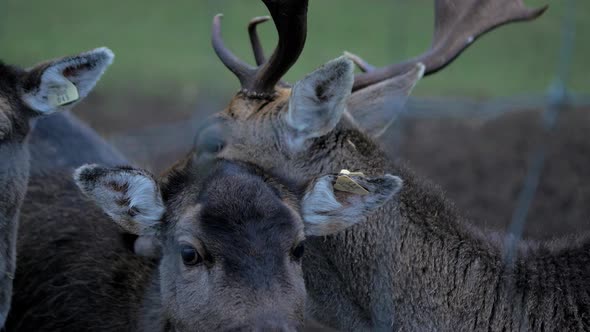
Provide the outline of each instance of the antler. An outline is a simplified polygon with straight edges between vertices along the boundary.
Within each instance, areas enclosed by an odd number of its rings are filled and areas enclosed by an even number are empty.
[[[259,16],[261,17],[256,17],[251,20],[248,25],[248,29],[251,45],[253,50],[256,63],[259,66],[266,62],[266,58],[264,54],[264,51],[257,33],[256,29],[258,24],[263,23],[271,19],[271,17],[267,16]]]
[[[255,26],[265,20],[260,18],[252,20],[249,27],[250,36],[256,59],[259,66],[255,68],[247,64],[238,58],[224,45],[221,35],[221,15],[216,15],[213,21],[212,38],[213,48],[225,66],[237,76],[242,86],[242,91],[250,96],[267,98],[273,95],[275,86],[296,61],[301,53],[305,44],[307,28],[307,16],[308,0],[263,0],[271,15],[279,36],[278,45],[268,61],[262,61],[264,58],[261,46],[255,31]]]
[[[432,46],[429,51],[417,57],[403,62],[380,68],[375,68],[359,57],[347,52],[348,57],[356,63],[363,73],[356,75],[353,87],[353,92],[408,71],[417,63],[421,62],[426,66],[424,75],[432,74],[442,69],[448,65],[479,37],[495,28],[511,22],[528,21],[537,18],[546,10],[548,6],[534,9],[527,8],[521,0],[435,0],[435,28]]]

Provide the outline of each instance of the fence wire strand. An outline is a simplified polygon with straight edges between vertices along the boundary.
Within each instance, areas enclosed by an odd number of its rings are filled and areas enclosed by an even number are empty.
[[[566,107],[568,95],[567,90],[567,81],[569,77],[575,42],[575,0],[568,0],[562,24],[562,39],[555,78],[548,91],[548,102],[545,111],[542,116],[542,124],[545,134],[555,131],[560,112]],[[539,181],[542,175],[546,159],[547,139],[542,139],[533,151],[530,158],[528,171],[517,201],[517,206],[513,213],[505,240],[504,255],[505,266],[512,266],[517,258],[517,246],[522,237],[528,214],[538,188]]]

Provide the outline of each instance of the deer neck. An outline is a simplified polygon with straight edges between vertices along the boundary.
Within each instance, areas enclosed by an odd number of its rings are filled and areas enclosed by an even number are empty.
[[[550,243],[521,241],[517,247],[511,262],[506,259],[504,242],[506,235],[475,228],[460,217],[438,188],[406,172],[406,188],[401,194],[398,212],[393,219],[384,217],[380,222],[390,219],[391,230],[382,237],[374,235],[373,240],[391,246],[384,261],[392,266],[388,270],[387,281],[391,287],[393,322],[405,330],[528,330],[546,329],[553,330],[588,329],[590,322],[584,316],[590,309],[590,296],[586,291],[590,285],[590,268],[587,263],[590,250],[588,235]]]
[[[514,265],[505,265],[502,248],[503,237],[476,229],[464,221],[438,187],[422,180],[404,167],[391,163],[376,146],[371,152],[365,151],[365,157],[356,158],[355,170],[361,170],[368,174],[390,173],[401,177],[404,181],[403,189],[393,200],[362,223],[338,235],[319,239],[309,239],[304,261],[309,313],[330,326],[357,329],[389,329],[393,326],[405,330],[440,330],[517,329],[524,324],[530,328],[538,324],[555,326],[556,298],[571,302],[571,321],[576,321],[576,313],[589,311],[590,295],[578,291],[590,288],[590,268],[587,263],[590,241],[578,239],[575,245],[563,242],[560,246],[539,243],[537,250],[529,242],[522,242]],[[350,157],[342,158],[333,157],[335,169],[346,168]],[[564,312],[563,321],[570,321]],[[563,257],[568,257],[567,263],[563,263]]]
[[[402,317],[420,317],[420,327],[428,327],[431,321],[440,315],[435,311],[437,306],[448,300],[446,292],[438,292],[439,289],[451,290],[455,287],[464,291],[464,286],[456,283],[476,283],[475,274],[470,267],[485,264],[495,265],[498,252],[469,232],[460,224],[458,216],[445,199],[439,189],[418,179],[408,170],[390,162],[376,145],[351,162],[349,155],[343,158],[332,157],[334,171],[343,168],[374,175],[388,173],[399,176],[405,181],[401,193],[362,223],[338,235],[320,239],[310,239],[304,265],[309,296],[308,309],[311,315],[334,327],[351,327],[355,329],[384,329],[399,324]],[[474,262],[473,253],[484,251],[491,262]],[[362,146],[353,137],[343,138],[343,145],[352,143],[357,149]],[[475,299],[482,294],[466,294]],[[467,272],[467,278],[456,278]],[[427,312],[423,308],[430,308],[434,312]]]
[[[475,252],[479,242],[460,227],[457,216],[438,188],[421,181],[408,170],[391,162],[377,145],[359,132],[349,128],[343,123],[336,136],[323,140],[328,141],[335,140],[338,147],[328,159],[331,165],[320,165],[321,169],[315,169],[318,165],[309,165],[307,172],[331,171],[336,172],[343,168],[371,175],[388,173],[402,177],[404,184],[400,193],[365,221],[337,235],[319,239],[309,239],[304,260],[305,275],[308,292],[308,312],[330,326],[357,329],[379,329],[393,326],[401,315],[415,316],[413,308],[431,307],[436,303],[444,300],[444,293],[440,298],[432,299],[432,294],[419,297],[413,294],[421,294],[434,282],[452,285],[454,273],[464,272],[440,268],[463,257],[457,257],[457,252]]]
[[[29,154],[26,148],[26,143],[9,141],[5,142],[0,142],[0,315],[0,326],[2,326],[6,317],[1,317],[7,312],[10,305],[10,297],[15,270],[16,250],[16,239],[18,224],[19,211],[26,192],[29,172]]]
[[[29,153],[25,143],[12,142],[0,143],[0,176],[0,204],[0,216],[3,226],[7,222],[15,219],[26,192],[29,172]]]

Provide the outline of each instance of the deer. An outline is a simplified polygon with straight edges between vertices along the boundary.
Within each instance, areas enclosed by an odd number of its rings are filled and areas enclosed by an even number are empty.
[[[15,281],[15,303],[7,324],[7,330],[133,330],[150,331],[269,330],[292,331],[303,327],[306,297],[301,260],[304,251],[302,241],[308,237],[328,235],[351,226],[392,198],[403,185],[399,178],[388,174],[371,177],[351,175],[352,179],[369,191],[364,195],[334,189],[337,175],[331,174],[311,179],[289,180],[280,172],[270,173],[254,165],[221,159],[195,158],[192,152],[158,179],[144,170],[127,166],[110,167],[93,164],[81,166],[74,173],[74,183],[66,178],[52,178],[51,192],[33,185],[29,191],[34,208],[23,209],[23,224],[27,230],[19,239],[20,262]],[[129,234],[154,236],[161,245],[161,257],[154,262],[134,253],[121,229]],[[74,208],[55,210],[66,218],[41,218],[38,211],[47,211],[49,206],[58,205],[65,195]],[[76,185],[88,199],[66,192]],[[328,208],[331,216],[320,215]]]
[[[424,287],[424,275],[432,277],[431,264],[415,271],[411,254],[422,255],[425,251],[407,249],[414,243],[426,243],[407,238],[410,234],[421,240],[424,233],[437,236],[442,235],[463,235],[455,257],[465,262],[464,255],[484,252],[486,248],[492,253],[484,258],[494,257],[493,244],[485,241],[475,230],[471,232],[460,225],[460,217],[453,211],[452,204],[445,200],[439,189],[413,176],[410,171],[383,158],[378,147],[367,134],[359,129],[360,125],[354,122],[354,112],[343,110],[354,84],[351,61],[342,58],[328,64],[299,83],[291,90],[278,81],[272,82],[247,78],[255,72],[249,67],[233,68],[242,76],[244,88],[232,102],[229,108],[220,115],[219,119],[225,125],[230,125],[231,137],[223,139],[221,144],[206,144],[202,154],[213,153],[220,158],[248,164],[247,160],[267,170],[282,170],[290,179],[308,169],[320,174],[337,169],[344,165],[376,171],[384,168],[396,170],[404,181],[404,188],[396,202],[389,201],[378,209],[379,215],[367,218],[367,226],[353,226],[352,230],[333,237],[306,240],[306,253],[312,248],[312,255],[306,254],[303,267],[309,296],[316,304],[308,302],[306,310],[324,322],[336,321],[333,325],[341,325],[347,329],[386,326],[429,329],[462,326],[455,312],[434,312],[439,298],[432,299],[432,288]],[[90,184],[81,181],[84,177],[77,176],[80,187],[99,200],[104,206],[118,208],[114,210],[105,209],[116,217],[120,211],[126,211],[125,220],[119,221],[133,233],[140,233],[141,227],[126,217],[143,211],[122,208],[117,202],[124,203],[126,199],[112,201],[113,193],[103,196],[104,191],[113,191],[121,194],[121,189],[129,186],[108,182],[106,190],[93,186],[105,174],[111,174],[112,169],[106,169],[95,166],[87,166],[76,174],[91,170]],[[334,113],[324,119],[327,126],[319,129],[306,127],[315,117],[292,113],[280,112],[287,107],[291,109],[310,110],[320,114],[327,109]],[[467,278],[459,281],[477,284],[475,276],[482,264],[481,255],[461,266]],[[428,67],[420,63],[413,63],[404,77],[406,81],[405,90],[414,85],[416,80],[428,71]],[[333,212],[325,209],[332,205],[323,203],[312,209],[303,209],[302,215],[320,221],[333,216]],[[372,311],[372,289],[366,289],[375,284],[382,287],[380,295],[391,294],[391,301],[378,297],[379,311],[376,315]],[[382,267],[400,279],[379,280],[375,278],[363,278],[367,274],[371,277],[376,266]],[[300,5],[294,4],[287,12],[296,15],[280,15],[281,20],[303,19],[307,3],[302,11]],[[391,270],[391,266],[372,264],[390,252],[395,257],[400,269]],[[521,7],[520,13],[510,16],[506,21],[530,19],[541,14]],[[414,281],[417,289],[416,293],[399,293],[408,290],[397,286],[409,282],[407,276],[415,272],[418,278]],[[317,158],[310,160],[296,155],[298,150],[310,143],[310,139],[312,144],[308,152],[313,152]],[[285,31],[284,26],[298,27],[298,25],[281,24],[283,32],[278,34],[283,39],[293,33],[298,37],[302,31]],[[389,226],[393,225],[397,227],[393,235],[391,230],[381,223],[383,214],[393,216],[389,221]],[[282,71],[276,68],[277,61],[283,65],[295,60],[278,59],[273,66],[265,65],[270,72]],[[214,45],[221,54],[231,55],[219,42],[214,36]],[[249,109],[257,116],[237,118],[240,111]],[[267,6],[275,15],[281,8],[269,1]],[[442,245],[431,250],[436,254],[444,254],[447,247]],[[448,221],[448,227],[427,224],[431,221],[442,221]],[[283,49],[278,48],[280,55],[292,57],[294,52],[285,51],[283,42]],[[395,316],[401,318],[392,323],[390,307],[396,307]],[[125,168],[115,170],[145,175],[141,171]],[[219,16],[214,23],[214,31],[219,37],[219,20]],[[398,242],[394,235],[402,233],[407,242]],[[481,329],[486,320],[475,320],[476,329]],[[399,86],[402,81],[398,76],[390,86]],[[259,89],[261,83],[270,86],[272,90]],[[477,298],[472,292],[465,292],[463,300],[471,296]],[[462,304],[461,308],[466,311],[474,309]],[[261,123],[271,130],[260,130]],[[263,109],[267,116],[257,117]],[[39,259],[38,252],[29,256]],[[326,196],[325,190],[316,200]],[[146,210],[158,205],[153,202]],[[395,243],[394,249],[385,245]],[[362,238],[362,249],[357,243]],[[334,146],[341,148],[336,154]],[[244,150],[239,148],[248,148],[250,155]],[[441,229],[449,231],[440,235]],[[525,320],[525,324],[531,324],[531,320]],[[310,93],[317,98],[308,98]],[[348,284],[357,278],[361,280]],[[411,181],[408,189],[406,181]],[[423,258],[416,262],[426,262]],[[477,315],[478,311],[468,312]],[[251,121],[263,119],[257,123]],[[175,183],[187,183],[183,180]],[[359,91],[368,90],[370,86]],[[493,26],[501,23],[493,22]],[[393,241],[377,241],[384,239]],[[141,183],[151,183],[147,180]],[[373,255],[377,252],[383,255]],[[533,325],[538,323],[533,319]]]
[[[30,167],[30,152],[28,146],[29,134],[36,118],[69,109],[86,97],[93,88],[113,59],[113,53],[107,48],[99,48],[84,53],[41,63],[26,70],[18,67],[0,63],[0,184],[3,189],[0,194],[0,328],[4,326],[5,321],[11,306],[13,283],[17,261],[16,252],[16,244],[19,221],[19,214],[27,189]]]
[[[431,49],[421,56],[382,68],[372,67],[360,57],[352,54],[331,61],[291,86],[281,81],[281,77],[296,61],[305,43],[307,1],[265,1],[278,33],[278,45],[267,61],[258,41],[251,37],[257,66],[252,66],[235,56],[225,45],[221,36],[221,16],[214,17],[212,31],[213,47],[221,61],[240,81],[241,88],[226,108],[217,114],[209,132],[220,143],[196,153],[237,161],[253,163],[270,170],[280,170],[291,176],[331,173],[344,169],[360,171],[366,174],[394,174],[405,181],[400,193],[361,223],[333,236],[307,239],[303,268],[308,296],[306,309],[309,316],[328,326],[342,330],[382,330],[436,331],[473,330],[590,330],[590,266],[590,242],[587,235],[547,242],[513,241],[471,226],[438,187],[416,175],[408,168],[387,158],[375,139],[390,124],[409,93],[421,77],[441,70],[484,33],[506,23],[531,20],[541,15],[547,7],[532,9],[517,0],[487,1],[435,1],[435,33]],[[354,64],[361,68],[362,73],[354,75]],[[265,19],[254,19],[254,25]],[[227,129],[215,130],[216,125]]]
[[[128,167],[111,166],[125,159],[115,152],[109,155],[109,150],[95,134],[69,113],[43,121],[37,128],[31,147],[38,170],[32,172],[26,200],[22,205],[21,221],[23,226],[18,239],[19,266],[16,272],[13,303],[6,325],[7,331],[20,330],[52,331],[57,330],[160,330],[261,329],[292,330],[303,325],[305,292],[301,269],[302,241],[304,237],[330,234],[350,226],[343,218],[356,222],[391,198],[402,186],[399,178],[388,175],[355,180],[372,191],[369,195],[331,194],[334,175],[322,177],[311,183],[282,183],[281,177],[267,174],[252,166],[226,163],[197,169],[190,156],[160,181],[144,170]],[[63,66],[61,62],[52,63],[36,76],[50,83],[64,75],[81,92],[96,67],[103,71],[113,58],[109,50],[104,63],[84,62],[82,67]],[[141,249],[141,241],[132,241],[140,234],[158,235],[159,242],[167,244],[159,261],[149,261],[137,254]],[[316,220],[313,211],[319,204],[332,204],[335,210],[333,218]],[[200,231],[189,215],[211,221],[200,226],[210,228],[206,235],[207,242],[196,239],[195,230]],[[69,170],[76,164],[87,160],[101,160],[108,166],[92,164],[76,170],[74,183]],[[201,279],[178,293],[171,290],[176,282],[187,282],[186,277]],[[201,200],[202,207],[183,201],[189,193]],[[236,230],[221,223],[226,220],[247,225]],[[175,276],[179,256],[187,273]],[[228,183],[239,186],[234,193],[225,193]],[[253,200],[236,205],[248,192]],[[216,170],[211,177],[199,175],[209,169]],[[224,238],[244,239],[231,245]],[[278,228],[271,225],[276,218],[284,224]],[[251,211],[254,217],[241,216],[242,211]],[[68,139],[77,139],[68,145],[75,152],[67,151]],[[242,248],[252,247],[252,252],[241,253]],[[219,215],[219,211],[234,211],[229,215]],[[105,213],[93,205],[92,199],[96,201]],[[203,270],[212,276],[203,280]],[[177,242],[176,235],[182,236],[182,245]],[[116,221],[110,223],[104,213]],[[83,199],[81,191],[91,199]],[[306,212],[305,217],[301,216],[302,207]],[[348,203],[344,209],[339,202]]]
[[[351,226],[390,200],[402,186],[400,178],[387,174],[369,177],[354,175],[349,177],[368,191],[361,194],[335,190],[336,174],[294,180],[278,172],[270,173],[254,165],[220,159],[198,158],[191,152],[158,178],[147,171],[129,166],[108,165],[124,158],[118,155],[102,156],[109,150],[72,116],[67,114],[45,122],[37,136],[35,162],[42,164],[39,171],[31,172],[29,184],[19,185],[21,231],[18,236],[17,248],[19,263],[16,271],[10,270],[14,285],[11,308],[5,326],[7,331],[33,330],[37,331],[124,330],[168,331],[219,330],[294,330],[303,327],[306,296],[301,261],[304,252],[302,242],[306,237],[325,236]],[[26,76],[26,104],[25,113],[66,111],[87,94],[114,57],[108,48],[94,51],[44,64],[28,72],[17,72],[14,77]],[[155,237],[161,245],[160,258],[151,260],[141,255],[141,236]],[[70,147],[88,146],[88,151],[65,153],[64,139],[81,139]],[[104,165],[90,164],[77,168],[72,179],[71,165],[84,160],[103,160]],[[54,106],[51,94],[57,87],[66,103]],[[205,135],[200,145],[213,145]],[[56,133],[51,132],[51,126],[64,126]],[[79,93],[78,99],[71,97],[72,87]],[[19,101],[20,85],[13,89]],[[42,146],[51,147],[51,151],[43,153]],[[23,163],[11,157],[10,162]]]

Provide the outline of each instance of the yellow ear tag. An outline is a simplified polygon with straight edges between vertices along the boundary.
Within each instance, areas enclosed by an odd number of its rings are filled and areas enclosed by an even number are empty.
[[[73,83],[68,80],[64,80],[64,82],[59,85],[54,85],[49,88],[48,97],[48,103],[54,106],[61,106],[75,101],[79,99],[78,91],[76,87]]]
[[[351,172],[347,170],[343,169],[340,173],[334,185],[334,189],[337,190],[351,193],[361,195],[366,195],[370,192],[364,188],[349,176],[364,176],[363,172]]]

